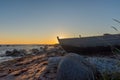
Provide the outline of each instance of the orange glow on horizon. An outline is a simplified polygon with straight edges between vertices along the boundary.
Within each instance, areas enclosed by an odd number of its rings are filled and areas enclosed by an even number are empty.
[[[61,32],[63,31],[57,31],[55,32],[50,34],[44,35],[38,35],[40,34],[34,35],[35,34],[30,35],[24,34],[26,35],[17,35],[13,34],[15,35],[9,35],[8,37],[8,34],[4,35],[1,35],[0,37],[1,41],[0,39],[0,44],[55,44],[59,43],[57,39],[57,35],[58,36],[61,38],[66,38],[71,37],[68,35],[71,35],[66,32],[68,31],[64,32],[65,31]]]
[[[2,40],[1,39],[0,44],[54,44],[58,43],[57,39],[53,40],[55,39],[51,40],[53,39],[46,40],[42,40],[38,39],[40,40]]]

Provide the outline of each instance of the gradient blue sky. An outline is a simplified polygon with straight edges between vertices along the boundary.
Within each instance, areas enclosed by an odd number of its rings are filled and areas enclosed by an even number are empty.
[[[120,29],[120,25],[112,20],[112,18],[114,18],[120,20],[120,0],[0,0],[0,44],[33,44],[52,43],[57,43],[56,36],[65,37],[74,37],[79,35],[80,33],[82,36],[86,36],[97,35],[107,33],[117,33],[116,31],[111,28],[111,26],[115,26],[116,28]]]

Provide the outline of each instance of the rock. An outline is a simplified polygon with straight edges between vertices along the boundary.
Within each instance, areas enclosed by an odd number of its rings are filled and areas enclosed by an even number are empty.
[[[48,68],[50,68],[58,65],[62,58],[63,57],[50,57],[48,60]]]
[[[48,50],[48,46],[46,44],[43,49],[44,53],[45,52]]]
[[[4,73],[0,73],[0,77],[3,77],[9,74],[6,72],[2,72]]]
[[[97,69],[97,71],[98,69],[101,74],[102,74],[106,73],[110,75],[111,74],[115,73],[119,73],[120,75],[120,60],[110,58],[106,58],[94,57],[90,57],[86,59],[92,64],[94,64]]]
[[[12,55],[12,51],[6,51],[5,55],[6,53],[6,56],[11,56]]]
[[[97,76],[95,76],[97,72],[95,68],[87,61],[86,62],[85,58],[79,55],[73,53],[69,53],[71,54],[66,55],[61,61],[59,64],[57,74],[57,80],[95,80],[95,77]]]
[[[24,55],[28,52],[27,51],[23,49],[24,50],[18,50],[14,49],[13,51],[6,51],[5,55],[6,53],[6,56],[18,57],[19,56],[26,56]]]
[[[39,80],[57,80],[56,79],[57,67],[62,58],[63,57],[51,57],[49,58],[48,59],[48,64],[45,70],[42,74],[42,75],[39,76]],[[46,79],[44,79],[44,78],[45,78]]]
[[[32,49],[29,51],[33,54],[39,54],[41,52],[37,49]]]
[[[28,52],[24,49],[20,49],[22,50],[19,50],[21,56],[25,56],[27,53]]]

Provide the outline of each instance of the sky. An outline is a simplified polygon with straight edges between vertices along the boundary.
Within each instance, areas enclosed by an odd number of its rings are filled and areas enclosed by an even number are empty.
[[[115,22],[112,18],[119,20],[120,20],[120,0],[0,0],[0,44],[53,44],[57,43],[57,38],[55,37],[59,36],[60,38],[77,37],[79,36],[77,35],[86,36],[90,36],[101,35],[105,33],[112,33],[110,34],[116,33],[120,33],[111,28],[111,26],[115,26],[120,31],[120,27],[119,23]]]

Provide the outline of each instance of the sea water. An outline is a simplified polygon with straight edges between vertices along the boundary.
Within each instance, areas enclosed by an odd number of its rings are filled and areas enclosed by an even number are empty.
[[[41,45],[1,45],[0,48],[0,63],[4,61],[11,60],[19,57],[15,57],[7,56],[5,55],[6,51],[10,51],[15,50],[13,49],[19,50],[23,49],[27,51],[28,54],[31,49],[36,49],[40,50],[42,46],[43,47],[45,46]]]

